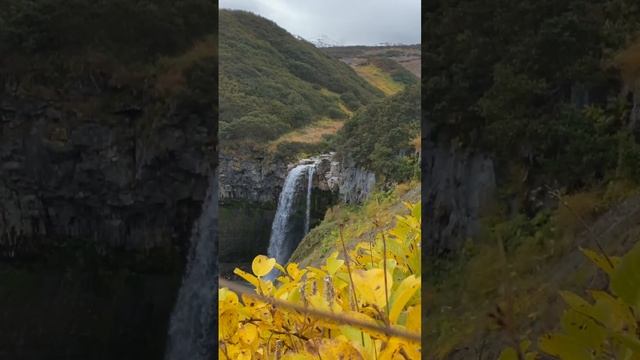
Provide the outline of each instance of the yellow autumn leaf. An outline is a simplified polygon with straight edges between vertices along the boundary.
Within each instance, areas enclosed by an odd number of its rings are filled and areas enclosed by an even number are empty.
[[[293,353],[288,353],[284,355],[281,359],[284,360],[317,360],[317,357],[305,351],[301,352]]]
[[[399,315],[404,308],[407,303],[418,289],[421,287],[420,278],[415,276],[416,275],[411,275],[403,280],[400,284],[396,290],[394,294],[394,300],[390,310],[389,319],[391,323],[396,323]]]
[[[326,264],[327,271],[330,275],[334,275],[337,270],[344,264],[344,260],[338,259],[337,260],[338,252],[335,252],[327,259]]]
[[[250,349],[243,348],[245,349],[234,347],[232,351],[229,351],[229,355],[230,359],[237,360],[251,360],[252,356],[252,353]]]
[[[238,311],[233,309],[229,310],[223,312],[219,317],[219,337],[222,339],[228,339],[232,337],[236,332],[238,327],[238,323],[239,317]]]
[[[256,276],[261,277],[266,275],[271,272],[275,265],[277,261],[273,258],[269,258],[263,255],[259,255],[254,258],[252,265],[252,271]]]
[[[239,299],[236,293],[226,288],[222,288],[220,289],[219,290],[219,300],[220,308],[231,308],[237,306]]]
[[[417,333],[421,333],[421,306],[419,305],[408,308],[407,313],[407,319],[406,326],[407,330]]]
[[[358,301],[364,304],[374,304],[382,308],[386,307],[385,275],[383,269],[376,268],[368,270],[354,270],[352,274],[354,284],[358,298]],[[392,277],[387,273],[387,291],[390,295],[393,282]]]
[[[289,276],[295,281],[299,281],[306,271],[307,270],[300,270],[297,263],[288,263],[286,267],[286,271]]]
[[[241,327],[238,331],[238,336],[239,340],[244,346],[251,347],[258,338],[258,329],[254,324],[248,323]]]
[[[253,275],[246,272],[238,268],[235,268],[233,273],[241,277],[250,283],[255,287],[258,288],[260,283],[258,279]]]
[[[277,289],[275,291],[274,296],[277,298],[286,298],[286,296],[289,292],[294,291],[297,289],[298,283],[294,282],[289,282],[282,285]]]
[[[358,350],[350,344],[344,336],[333,339],[322,339],[318,347],[318,354],[321,359],[326,360],[364,360],[364,359]]]
[[[401,349],[401,343],[395,338],[391,338],[387,343],[385,347],[381,352],[379,355],[378,359],[381,360],[394,360],[396,359],[395,355],[399,353]]]

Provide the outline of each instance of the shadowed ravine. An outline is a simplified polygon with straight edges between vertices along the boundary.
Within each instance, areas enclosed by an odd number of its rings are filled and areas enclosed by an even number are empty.
[[[217,173],[210,177],[210,183],[207,195],[205,199],[200,217],[194,226],[192,234],[188,260],[182,284],[180,288],[177,301],[170,322],[166,355],[166,360],[203,360],[213,359],[217,338],[215,304],[217,300],[217,280],[216,276],[217,236],[216,231],[218,186]]]

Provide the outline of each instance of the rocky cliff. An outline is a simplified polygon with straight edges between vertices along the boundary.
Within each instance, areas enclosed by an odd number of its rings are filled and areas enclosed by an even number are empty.
[[[426,239],[428,239],[429,253],[438,255],[459,249],[466,240],[476,234],[480,228],[480,218],[485,210],[493,203],[496,192],[496,178],[493,160],[490,156],[470,150],[457,149],[446,142],[438,142],[426,140],[423,155],[423,170],[425,218]]]
[[[284,180],[287,174],[287,164],[283,161],[271,158],[259,153],[254,153],[249,155],[236,153],[221,153],[219,159],[220,178],[219,176],[220,185],[219,196],[222,204],[235,200],[239,200],[252,202],[277,204],[278,197]]]
[[[194,113],[184,106],[165,104],[166,113],[150,119],[149,109],[159,105],[148,100],[113,104],[99,114],[69,108],[67,104],[53,99],[27,99],[3,93],[0,97],[0,255],[6,258],[35,255],[40,247],[50,245],[54,242],[75,239],[93,243],[100,247],[117,247],[129,249],[147,249],[186,242],[207,187],[207,174],[212,164],[214,120],[211,113]],[[105,89],[102,97],[110,97],[109,89]]]
[[[231,261],[248,260],[260,253],[266,253],[270,235],[271,226],[282,187],[289,170],[298,163],[287,164],[285,161],[260,155],[249,156],[229,153],[220,155],[220,258],[222,262]],[[317,163],[313,181],[314,197],[312,212],[314,218],[319,221],[323,218],[325,209],[339,201],[346,203],[359,203],[365,200],[375,185],[375,174],[354,166],[346,166],[334,158],[334,154],[324,154],[310,159],[303,159],[299,162],[311,161]]]
[[[236,154],[220,155],[220,194],[221,202],[239,200],[262,203],[272,203],[276,204],[285,178],[288,172],[295,164],[257,154],[252,157],[240,157]],[[344,163],[339,161],[331,153],[319,155],[311,159],[302,159],[298,163],[312,160],[317,162],[317,168],[315,174],[314,187],[324,191],[332,191],[340,194],[340,201],[348,203],[359,203],[365,200],[375,185],[375,174],[365,169],[355,166],[352,161]]]
[[[5,334],[0,342],[0,358],[25,359],[61,358],[121,359],[163,358],[167,325],[177,292],[194,220],[200,214],[211,168],[215,166],[215,107],[194,97],[158,96],[143,82],[135,86],[113,87],[106,73],[82,84],[66,78],[59,91],[40,92],[11,85],[16,83],[0,76],[0,283],[0,333]]]

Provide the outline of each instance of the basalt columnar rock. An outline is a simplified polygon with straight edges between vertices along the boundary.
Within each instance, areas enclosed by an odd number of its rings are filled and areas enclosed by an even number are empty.
[[[350,163],[344,164],[334,158],[334,153],[319,155],[310,159],[302,159],[296,163],[288,164],[280,160],[262,156],[251,157],[220,154],[220,199],[222,204],[234,201],[244,201],[268,204],[276,204],[283,182],[289,170],[299,164],[315,162],[316,166],[314,186],[323,191],[339,192],[341,201],[348,203],[359,203],[365,200],[372,191],[375,184],[375,174]]]
[[[375,186],[375,175],[363,169],[345,165],[335,159],[333,153],[319,155],[309,159],[303,159],[295,163],[288,164],[280,160],[262,156],[249,156],[245,153],[241,154],[220,155],[220,261],[225,262],[248,261],[255,255],[266,252],[270,236],[271,224],[275,215],[277,203],[285,179],[289,171],[297,165],[307,162],[316,164],[312,184],[312,217],[319,221],[324,215],[324,211],[337,201],[348,203],[359,203],[365,200]]]
[[[427,192],[423,195],[426,218],[425,230],[430,254],[439,255],[460,249],[464,242],[479,232],[480,228],[480,218],[495,200],[496,188],[496,179],[493,160],[490,156],[469,150],[461,150],[445,143],[438,143],[427,141],[424,156],[424,188]]]
[[[76,240],[92,243],[101,248],[119,248],[145,250],[160,246],[186,245],[194,220],[197,216],[207,187],[207,174],[213,163],[213,114],[194,113],[179,106],[168,106],[164,115],[149,122],[148,109],[157,105],[144,100],[124,104],[114,104],[106,112],[92,113],[70,108],[62,102],[21,98],[4,94],[0,99],[0,255],[4,259],[18,259],[23,256],[37,256],[40,249],[59,241]],[[103,97],[111,96],[106,89]]]
[[[220,188],[219,193],[221,203],[235,200],[239,200],[262,203],[276,203],[284,180],[287,174],[287,165],[285,162],[258,154],[250,156],[245,153],[241,154],[236,153],[230,154],[221,153],[219,159],[220,167]]]
[[[0,333],[5,334],[0,341],[0,358],[25,359],[61,358],[121,359],[162,358],[165,347],[167,326],[178,290],[194,221],[200,214],[208,183],[208,176],[217,161],[215,108],[206,92],[199,97],[185,94],[192,91],[190,80],[176,95],[161,95],[154,91],[149,80],[124,86],[113,85],[113,74],[92,69],[91,79],[64,73],[55,89],[28,83],[28,77],[6,76],[0,71],[0,284]],[[214,89],[216,69],[209,66],[212,76],[198,78],[198,85]]]

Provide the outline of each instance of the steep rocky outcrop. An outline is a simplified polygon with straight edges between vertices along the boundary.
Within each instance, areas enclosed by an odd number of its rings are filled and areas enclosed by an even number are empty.
[[[66,78],[60,89],[38,96],[32,88],[8,86],[14,82],[0,77],[0,283],[0,332],[5,334],[0,342],[0,358],[25,359],[62,358],[120,359],[163,358],[167,326],[179,285],[194,220],[199,216],[208,184],[208,173],[215,165],[215,108],[191,96],[187,101],[178,97],[158,96],[143,83],[135,86],[111,86],[107,73],[83,84]]]
[[[219,158],[220,180],[220,187],[219,194],[221,203],[237,200],[262,203],[277,203],[277,201],[283,181],[287,174],[287,164],[283,161],[271,158],[258,154],[254,154],[254,156],[221,153]]]
[[[351,163],[346,164],[338,163],[338,189],[340,196],[340,200],[345,203],[355,204],[364,202],[374,189],[376,182],[376,178],[374,173],[360,167],[355,166]]]
[[[464,241],[478,232],[480,225],[479,220],[483,213],[493,202],[496,191],[496,178],[493,160],[490,156],[469,150],[457,149],[450,144],[427,141],[423,154],[424,168],[423,178],[425,194],[423,194],[426,218],[425,231],[430,253],[435,255],[453,251],[460,248]]]
[[[220,260],[223,262],[241,259],[250,259],[258,253],[266,253],[272,223],[282,186],[289,170],[299,163],[310,162],[317,162],[313,183],[313,196],[312,217],[319,221],[324,215],[325,210],[338,201],[346,203],[359,203],[365,200],[375,186],[375,174],[353,166],[346,166],[336,159],[333,153],[316,156],[311,159],[303,159],[295,163],[288,164],[284,161],[263,156],[220,155]]]
[[[373,190],[375,183],[375,174],[360,167],[355,166],[353,162],[343,163],[334,158],[334,153],[319,155],[310,159],[303,159],[295,163],[288,164],[281,160],[260,156],[249,158],[221,154],[220,159],[220,199],[222,204],[242,201],[269,204],[276,204],[285,178],[289,170],[297,164],[308,162],[317,162],[313,187],[323,191],[329,191],[338,193],[342,202],[349,203],[362,203]]]
[[[167,112],[160,118],[152,119],[151,124],[143,124],[147,109],[155,105],[144,101],[113,105],[106,114],[93,114],[71,109],[53,100],[33,100],[4,95],[0,100],[0,256],[7,258],[35,255],[40,247],[49,245],[53,242],[74,239],[93,243],[102,248],[116,247],[140,250],[186,242],[207,187],[207,175],[213,159],[213,114],[195,114],[184,108],[167,106]],[[106,89],[103,97],[111,96]]]

